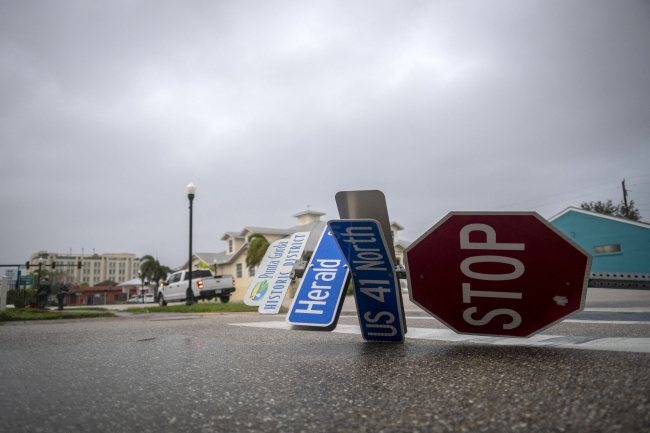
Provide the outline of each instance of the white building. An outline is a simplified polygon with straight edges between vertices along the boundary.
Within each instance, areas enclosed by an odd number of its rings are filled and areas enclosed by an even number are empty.
[[[31,255],[28,261],[30,265],[29,273],[37,269],[40,261],[45,269],[52,270],[52,263],[56,263],[55,270],[66,272],[77,283],[86,283],[92,286],[105,281],[112,281],[116,283],[121,283],[138,277],[140,262],[134,253],[108,253],[100,255],[96,254],[89,256],[53,253],[45,251],[40,251]],[[81,261],[81,269],[77,266]]]

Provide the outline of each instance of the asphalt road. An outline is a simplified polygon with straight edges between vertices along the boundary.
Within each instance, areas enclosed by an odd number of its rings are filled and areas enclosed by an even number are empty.
[[[591,293],[584,313],[545,331],[544,346],[505,345],[493,340],[450,341],[444,326],[407,302],[408,331],[414,335],[401,345],[363,343],[350,302],[346,303],[337,333],[284,330],[283,317],[265,317],[249,313],[233,315],[150,314],[113,318],[6,324],[0,327],[0,432],[190,431],[354,431],[369,432],[418,431],[422,432],[455,431],[625,432],[650,431],[650,353],[644,349],[650,341],[650,292],[605,290]]]

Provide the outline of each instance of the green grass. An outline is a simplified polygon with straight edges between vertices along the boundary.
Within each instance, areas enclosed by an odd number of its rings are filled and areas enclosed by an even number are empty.
[[[28,308],[10,308],[0,313],[0,322],[7,321],[47,320],[72,319],[76,319],[100,317],[115,317],[113,313],[106,311],[71,313],[47,310],[43,310]]]
[[[220,303],[196,303],[191,306],[188,306],[184,304],[172,304],[162,307],[159,306],[135,307],[124,310],[127,312],[138,313],[160,312],[167,313],[194,313],[217,312],[230,312],[251,311],[255,311],[259,308],[255,306],[249,306],[241,302],[235,302],[226,304]]]

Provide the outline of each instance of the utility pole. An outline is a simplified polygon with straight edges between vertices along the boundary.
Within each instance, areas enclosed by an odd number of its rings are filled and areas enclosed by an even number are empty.
[[[625,185],[625,178],[622,182],[622,186],[624,202],[626,208],[628,207],[627,196],[627,191]]]

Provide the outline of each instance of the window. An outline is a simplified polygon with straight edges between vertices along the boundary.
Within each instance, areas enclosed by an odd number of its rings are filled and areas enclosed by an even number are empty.
[[[115,271],[116,270],[113,269],[109,270],[109,274],[112,275],[116,274],[115,273]]]
[[[233,251],[233,240],[231,239],[229,240],[228,241],[228,253],[232,253]]]
[[[200,269],[202,270],[193,270],[192,274],[192,278],[208,278],[212,276],[212,272],[210,270],[204,269]]]
[[[100,267],[101,265],[101,263],[99,262],[95,262],[93,266],[96,267]]]
[[[236,264],[236,278],[242,278],[242,273],[243,275],[242,269],[243,267],[241,263],[237,263],[239,264]]]
[[[620,244],[611,244],[613,245],[596,246],[594,247],[594,251],[596,255],[605,254],[613,254],[622,253],[622,248]]]
[[[253,267],[251,268],[249,268],[249,277],[254,277],[255,275],[255,268]]]
[[[97,277],[93,277],[93,282],[98,282],[99,280],[99,278]]]

